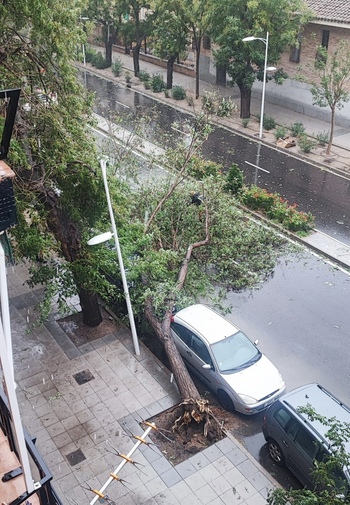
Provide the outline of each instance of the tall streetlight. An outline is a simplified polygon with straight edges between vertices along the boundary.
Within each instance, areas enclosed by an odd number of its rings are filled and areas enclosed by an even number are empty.
[[[265,46],[265,54],[264,67],[263,80],[262,95],[261,108],[260,121],[259,134],[259,138],[262,139],[263,135],[262,136],[263,126],[264,108],[265,96],[266,80],[266,76],[267,70],[272,71],[277,69],[274,67],[267,67],[268,50],[269,36],[269,32],[266,33],[266,38],[262,38],[253,36],[249,36],[242,39],[243,42],[249,42],[257,40],[264,42]]]
[[[114,237],[115,244],[122,280],[125,298],[127,307],[135,353],[138,357],[140,354],[140,350],[133,312],[129,292],[120,246],[111,201],[107,178],[107,161],[101,158],[100,163],[104,184],[106,196],[113,233],[107,232],[92,238],[88,241],[88,245],[96,245],[107,241]]]

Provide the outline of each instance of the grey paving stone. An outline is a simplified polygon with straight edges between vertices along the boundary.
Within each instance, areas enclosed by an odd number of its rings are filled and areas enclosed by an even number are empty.
[[[155,500],[158,505],[179,505],[180,503],[177,499],[169,489],[167,489],[154,497]]]
[[[210,464],[210,462],[208,458],[202,453],[204,452],[200,452],[190,458],[189,461],[196,469],[197,470],[201,469]]]
[[[259,493],[257,493],[244,501],[248,505],[266,505],[266,501],[264,497]]]
[[[210,485],[206,484],[205,485],[199,488],[195,493],[203,505],[205,505],[216,498],[217,497],[217,493],[215,491]]]
[[[158,458],[153,461],[150,463],[157,473],[160,475],[166,471],[167,471],[174,468],[165,457],[161,458]]]
[[[171,468],[166,471],[161,473],[160,476],[166,485],[169,488],[182,481],[182,478],[175,468]]]
[[[209,447],[203,450],[202,452],[207,458],[210,462],[212,462],[220,458],[222,455],[223,454],[219,447],[218,448],[217,444],[214,444]]]
[[[82,354],[86,354],[91,352],[95,349],[94,348],[91,344],[92,343],[87,343],[78,347],[78,348],[81,353]]]
[[[210,485],[214,490],[218,496],[222,495],[223,494],[229,490],[232,486],[230,484],[224,476],[221,475],[211,481]]]
[[[187,477],[188,477],[196,472],[196,468],[188,461],[185,461],[179,464],[175,467],[178,472],[184,479]]]
[[[243,462],[243,461],[247,460],[247,456],[238,448],[237,447],[230,451],[231,452],[226,453],[226,457],[236,466]]]
[[[171,485],[171,490],[175,497],[182,503],[186,502],[188,501],[184,499],[193,492],[192,491],[188,485],[184,480],[182,480],[177,483],[172,486]]]
[[[256,467],[253,463],[253,462],[248,459],[237,465],[237,469],[247,478],[248,478],[254,474],[256,473]]]
[[[224,453],[222,454],[226,454],[233,450],[237,448],[237,446],[229,437],[225,437],[225,438],[216,443],[216,446]]]
[[[150,492],[152,496],[155,496],[168,488],[161,478],[157,475],[155,478],[145,483],[145,484],[147,488]]]
[[[145,408],[148,412],[149,413],[149,417],[152,417],[158,414],[164,410],[158,401],[154,401],[154,402],[146,406]]]
[[[193,492],[195,492],[202,487],[206,485],[206,483],[202,476],[197,472],[196,472],[184,479]]]

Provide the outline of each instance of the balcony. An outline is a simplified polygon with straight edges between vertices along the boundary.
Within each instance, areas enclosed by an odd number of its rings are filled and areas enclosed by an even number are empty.
[[[24,477],[21,470],[17,451],[15,434],[6,396],[0,387],[0,503],[7,505],[15,505],[26,504],[28,500],[30,505],[62,505],[61,499],[59,499],[51,485],[52,475],[38,451],[35,445],[35,439],[32,439],[25,431],[25,442],[28,453],[32,475],[34,480],[38,485],[37,489],[31,493],[27,493],[25,483]],[[12,472],[13,477],[6,480],[6,476],[11,476],[9,472]]]

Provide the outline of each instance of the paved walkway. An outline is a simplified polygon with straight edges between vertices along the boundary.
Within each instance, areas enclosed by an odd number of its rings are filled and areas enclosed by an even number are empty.
[[[17,391],[23,422],[29,433],[37,438],[36,444],[54,476],[54,487],[65,505],[88,505],[95,495],[83,488],[90,486],[99,490],[120,463],[120,458],[110,453],[108,441],[120,452],[127,454],[135,443],[129,436],[128,429],[138,436],[143,433],[138,421],[146,419],[177,403],[180,399],[176,386],[171,382],[168,370],[141,344],[141,355],[135,358],[130,332],[120,325],[109,335],[78,347],[74,345],[57,323],[55,313],[46,324],[32,332],[27,330],[36,319],[34,309],[42,290],[31,290],[24,283],[28,275],[27,266],[19,265],[8,271],[8,281]],[[130,464],[125,465],[119,475],[128,483],[113,482],[107,489],[108,495],[119,505],[174,505],[186,503],[193,505],[222,505],[226,504],[261,505],[266,504],[266,495],[277,484],[233,437],[229,436],[174,467],[157,448],[153,449],[141,446],[132,457],[144,466],[139,469]]]

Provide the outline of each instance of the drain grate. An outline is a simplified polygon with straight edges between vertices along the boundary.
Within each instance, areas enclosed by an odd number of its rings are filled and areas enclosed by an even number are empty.
[[[87,369],[73,375],[73,377],[79,385],[82,385],[94,379],[96,379],[95,378],[91,372]]]
[[[71,466],[74,466],[80,463],[86,459],[86,458],[81,449],[79,449],[67,455],[66,457],[68,461]]]

